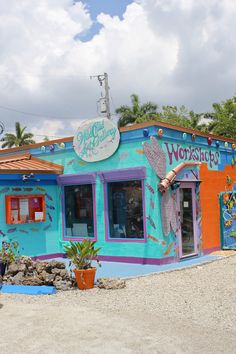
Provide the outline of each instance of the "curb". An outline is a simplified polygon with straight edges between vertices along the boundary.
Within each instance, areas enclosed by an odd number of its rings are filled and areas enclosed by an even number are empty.
[[[212,263],[216,261],[220,261],[224,259],[236,256],[236,255],[230,255],[228,256],[218,256],[219,258],[202,262],[203,263],[199,263],[192,265],[188,265],[184,266],[181,268],[169,269],[157,272],[155,272],[147,274],[135,276],[125,277],[120,278],[128,281],[129,280],[146,277],[154,276],[165,273],[169,273],[178,271],[182,271],[187,269],[196,268],[202,265],[204,265]]]

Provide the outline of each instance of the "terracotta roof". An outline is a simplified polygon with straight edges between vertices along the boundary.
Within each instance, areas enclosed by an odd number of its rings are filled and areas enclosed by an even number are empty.
[[[0,174],[7,173],[13,174],[17,173],[21,174],[28,173],[55,174],[63,174],[63,166],[56,164],[34,157],[33,158],[29,152],[23,152],[25,153],[20,153],[12,155],[5,155],[0,157]]]

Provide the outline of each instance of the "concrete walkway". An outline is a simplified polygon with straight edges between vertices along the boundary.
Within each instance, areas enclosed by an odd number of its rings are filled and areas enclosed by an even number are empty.
[[[115,262],[109,262],[101,261],[101,267],[97,267],[96,279],[105,277],[105,278],[109,277],[122,278],[130,278],[142,276],[147,275],[153,273],[157,273],[167,271],[171,271],[184,268],[202,264],[211,262],[218,259],[222,258],[222,256],[212,255],[205,255],[207,256],[196,257],[180,261],[180,262],[163,265],[146,265],[125,263]],[[62,258],[58,258],[56,259],[66,263],[68,270],[69,268],[69,260]]]

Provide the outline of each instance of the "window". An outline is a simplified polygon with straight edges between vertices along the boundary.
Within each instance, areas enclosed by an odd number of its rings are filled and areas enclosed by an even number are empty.
[[[78,174],[61,175],[57,177],[58,184],[62,186],[62,195],[61,195],[63,219],[63,239],[68,240],[79,240],[86,237],[94,238],[92,239],[95,240],[97,235],[96,222],[96,211],[95,204],[96,206],[95,193],[96,173],[82,173]]]
[[[124,169],[119,169],[107,171],[102,171],[98,173],[103,184],[104,182],[105,208],[105,217],[106,239],[107,241],[124,242],[146,242],[146,236],[145,211],[144,180],[146,177],[146,167],[139,167]]]
[[[78,238],[89,237],[94,238],[94,229],[93,206],[93,189],[91,184],[83,184],[81,185],[74,185],[64,186],[65,212],[65,237],[74,237]]]
[[[44,195],[19,195],[15,196],[6,196],[6,224],[21,224],[35,222],[40,222],[45,221],[46,217],[45,204],[45,199]]]
[[[133,180],[135,181],[112,182],[107,184],[108,211],[109,227],[109,234],[110,238],[125,238],[130,239],[135,238],[144,239],[143,214],[142,191],[142,184],[141,180]]]

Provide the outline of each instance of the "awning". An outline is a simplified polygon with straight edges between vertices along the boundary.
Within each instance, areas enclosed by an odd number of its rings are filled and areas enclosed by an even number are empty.
[[[23,152],[25,153],[20,153],[16,154],[1,156],[0,159],[0,174],[25,174],[29,173],[46,174],[54,174],[58,175],[63,173],[64,166],[60,165],[34,157],[28,152]]]

